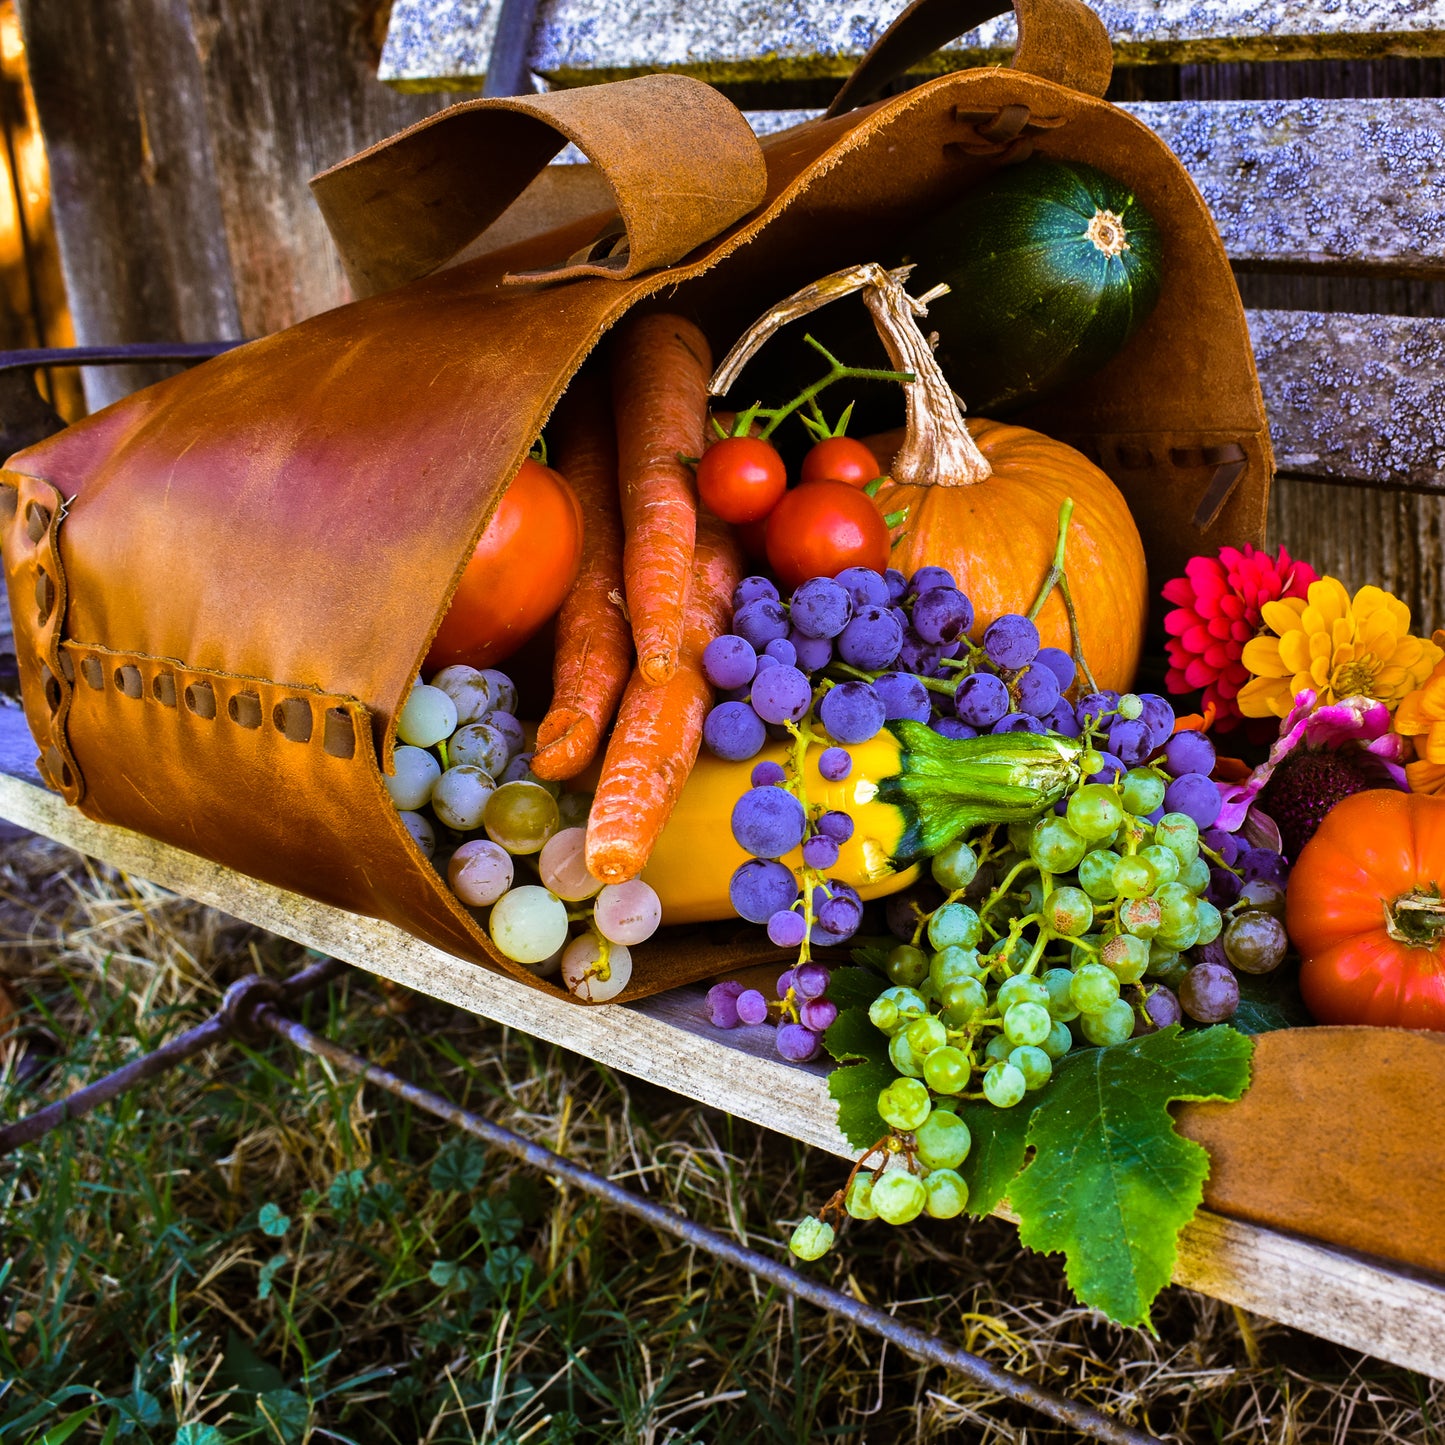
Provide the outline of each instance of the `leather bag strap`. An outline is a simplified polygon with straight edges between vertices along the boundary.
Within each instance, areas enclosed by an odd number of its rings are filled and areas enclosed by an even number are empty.
[[[1012,0],[1018,23],[1018,40],[1012,67],[1096,97],[1103,97],[1112,72],[1112,49],[1102,20],[1081,0]],[[941,47],[1011,8],[1007,0],[913,0],[868,51],[828,108],[828,117],[841,115],[876,98],[883,89]]]
[[[434,271],[487,229],[570,140],[608,180],[616,197],[622,232],[600,257],[589,252],[546,274],[552,281],[587,275],[623,279],[677,261],[761,204],[768,181],[759,142],[736,107],[711,87],[691,77],[667,74],[536,95],[467,101],[449,108],[315,176],[310,184],[357,296],[376,294]]]

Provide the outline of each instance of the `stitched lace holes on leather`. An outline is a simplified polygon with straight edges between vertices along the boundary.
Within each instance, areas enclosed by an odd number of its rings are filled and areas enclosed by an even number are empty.
[[[155,698],[164,706],[172,708],[176,706],[176,692],[175,677],[173,673],[168,671],[157,674],[152,683],[152,691]]]
[[[261,727],[262,715],[260,700],[257,694],[250,692],[235,694],[228,702],[228,714],[232,721],[240,726],[250,729],[255,729]]]
[[[325,714],[323,740],[324,751],[330,755],[344,759],[349,759],[355,756],[355,730],[351,715],[343,708],[329,708]]]
[[[38,623],[43,626],[49,618],[56,602],[56,588],[53,579],[43,570],[37,570],[35,596],[38,614]]]
[[[75,670],[73,661],[68,652],[62,650],[59,655],[60,672],[66,683],[73,686],[75,679]]]
[[[114,676],[116,688],[126,696],[133,699],[140,699],[143,695],[143,681],[139,670],[134,664],[126,664],[116,669]]]
[[[313,722],[310,704],[303,698],[293,697],[283,699],[273,710],[273,722],[276,729],[293,742],[305,743],[310,741],[313,729]]]
[[[56,747],[50,745],[43,754],[44,770],[52,783],[58,782],[63,789],[70,789],[74,783],[74,775],[69,765],[64,759]]]
[[[39,543],[49,529],[52,514],[50,510],[36,503],[30,503],[26,511],[27,533],[31,543]]]
[[[94,690],[103,690],[104,684],[104,672],[103,667],[99,659],[93,656],[88,656],[82,659],[80,667],[81,674],[87,684]]]
[[[184,700],[189,711],[201,718],[209,720],[216,717],[216,701],[214,689],[209,682],[202,681],[189,684],[184,691]]]
[[[60,681],[46,665],[41,664],[41,674],[44,697],[49,708],[53,712],[58,710],[63,700],[63,691]]]

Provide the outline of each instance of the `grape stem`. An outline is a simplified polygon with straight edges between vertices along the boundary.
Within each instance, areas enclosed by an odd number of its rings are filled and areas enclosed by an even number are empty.
[[[757,435],[766,440],[787,417],[805,406],[816,406],[816,396],[839,380],[875,380],[908,383],[914,380],[912,373],[882,369],[853,367],[842,362],[810,334],[803,339],[829,363],[829,371],[780,408],[765,408],[758,402],[737,415],[732,435],[747,436],[758,418],[767,418],[766,424]]]
[[[1073,498],[1067,498],[1060,508],[1058,536],[1054,556],[1036,597],[1026,616],[1032,621],[1036,619],[1053,590],[1057,587],[1064,604],[1068,620],[1073,657],[1088,683],[1091,692],[1098,692],[1098,685],[1084,655],[1077,614],[1064,564],[1067,536],[1074,508]]]

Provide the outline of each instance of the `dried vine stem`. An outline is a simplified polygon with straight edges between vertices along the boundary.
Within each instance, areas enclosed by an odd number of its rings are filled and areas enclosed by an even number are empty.
[[[917,322],[927,315],[927,304],[948,289],[940,286],[915,299],[904,290],[912,265],[890,271],[875,262],[837,271],[805,287],[771,308],[740,338],[714,373],[709,385],[712,395],[722,395],[731,389],[749,359],[784,325],[837,299],[860,291],[895,370],[911,373],[914,379],[905,385],[906,437],[892,464],[891,476],[899,484],[957,486],[978,484],[992,475],[992,468],[971,437],[958,402]]]

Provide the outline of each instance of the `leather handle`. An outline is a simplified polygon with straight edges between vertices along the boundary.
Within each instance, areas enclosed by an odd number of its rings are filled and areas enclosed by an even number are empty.
[[[1018,22],[1018,40],[1011,67],[1102,98],[1112,73],[1112,48],[1102,20],[1081,0],[1011,0]],[[889,84],[938,49],[1010,9],[1009,0],[913,0],[868,51],[825,113],[831,118],[873,100]]]
[[[591,275],[623,279],[680,259],[759,205],[765,194],[768,173],[757,139],[737,108],[707,84],[681,75],[653,75],[591,87],[540,94],[462,102],[315,176],[310,185],[358,297],[384,291],[434,271],[487,229],[570,140],[604,175],[616,195],[623,236],[602,259],[582,258],[545,274],[549,280]]]

